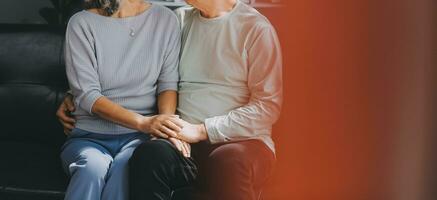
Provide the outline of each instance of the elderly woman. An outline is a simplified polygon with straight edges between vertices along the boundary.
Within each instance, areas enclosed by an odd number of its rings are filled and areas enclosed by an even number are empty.
[[[267,19],[254,9],[236,0],[187,0],[193,7],[182,8],[176,11],[182,27],[182,50],[180,64],[179,102],[178,109],[181,119],[175,118],[170,119],[175,123],[180,123],[183,127],[176,137],[192,144],[193,151],[189,158],[183,156],[177,148],[162,140],[145,142],[136,149],[129,163],[130,171],[130,198],[137,200],[170,199],[173,191],[181,187],[195,185],[201,199],[216,200],[253,200],[258,199],[262,188],[269,176],[275,160],[274,151],[274,144],[271,138],[272,126],[279,116],[282,100],[282,66],[280,46],[274,29]],[[65,121],[67,117],[60,118]],[[68,97],[64,102],[69,102]]]
[[[64,123],[68,138],[62,149],[61,157],[63,166],[71,179],[64,199],[98,200],[103,199],[128,199],[128,171],[127,164],[135,148],[152,137],[168,138],[177,147],[187,149],[187,144],[177,139],[171,137],[181,130],[181,125],[177,121],[171,122],[171,118],[178,118],[174,115],[177,102],[178,69],[180,46],[180,29],[176,15],[166,8],[148,3],[142,0],[86,0],[87,9],[75,14],[69,21],[66,33],[65,52],[66,70],[75,108],[70,101],[63,104],[57,114],[64,117],[68,110],[74,115],[76,124],[74,128],[67,124],[75,121],[70,117]]]

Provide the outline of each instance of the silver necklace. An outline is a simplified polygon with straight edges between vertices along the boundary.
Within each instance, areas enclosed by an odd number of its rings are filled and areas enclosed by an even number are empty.
[[[131,21],[131,22],[133,26],[127,25],[119,21],[117,21],[119,24],[125,27],[129,30],[129,35],[132,37],[134,37],[136,34],[135,30],[137,29],[134,27],[136,24],[136,19],[137,21],[136,17],[135,20]]]
[[[135,36],[135,30],[132,28],[130,28],[130,36],[133,37]]]
[[[140,18],[140,14],[141,16],[145,11],[146,13],[148,9],[149,9],[151,8],[147,8],[147,9],[140,13],[134,16],[133,17],[132,15],[133,19],[131,22],[134,26],[126,26],[126,25],[122,23],[117,20],[118,23],[123,26],[129,29],[129,34],[131,37],[135,37],[136,33],[136,27],[134,27],[137,23],[136,23],[138,19],[136,18]]]

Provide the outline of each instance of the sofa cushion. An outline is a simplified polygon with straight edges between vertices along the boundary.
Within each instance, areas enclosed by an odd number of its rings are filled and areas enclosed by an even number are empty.
[[[46,196],[62,196],[66,188],[68,181],[67,177],[61,167],[61,162],[59,157],[60,151],[59,147],[50,146],[45,144],[5,141],[0,141],[0,155],[3,164],[0,165],[0,185],[3,193],[16,193],[32,195],[36,194]]]
[[[44,85],[67,86],[63,57],[63,50],[64,34],[62,29],[51,28],[46,26],[28,26],[0,25],[0,43],[2,44],[0,50],[0,82],[5,83],[23,83]]]
[[[65,138],[62,128],[56,117],[56,109],[63,96],[61,89],[57,90],[50,86],[25,84],[0,84],[0,121],[3,122],[0,131],[0,140],[3,141],[11,140],[18,141],[29,141],[45,143],[49,145],[54,145],[61,146]]]
[[[62,129],[56,119],[55,115],[56,109],[62,98],[64,93],[67,89],[67,82],[62,58],[63,34],[61,30],[44,26],[26,26],[0,25],[0,69],[0,121],[4,122],[0,131],[0,141],[13,140],[45,142],[49,144],[54,143],[59,146],[63,141]]]

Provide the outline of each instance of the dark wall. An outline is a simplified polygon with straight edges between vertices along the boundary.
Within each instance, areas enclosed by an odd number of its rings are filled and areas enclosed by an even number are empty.
[[[0,23],[29,24],[27,23],[36,24],[46,23],[46,21],[40,16],[39,11],[41,8],[48,7],[54,7],[49,0],[0,0]]]

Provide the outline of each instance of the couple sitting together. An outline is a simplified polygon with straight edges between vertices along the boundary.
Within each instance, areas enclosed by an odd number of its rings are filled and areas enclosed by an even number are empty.
[[[170,199],[173,191],[179,188],[194,187],[198,198],[225,200],[257,200],[261,190],[271,172],[275,159],[274,144],[271,138],[271,130],[280,113],[282,97],[282,69],[280,46],[274,29],[267,19],[254,9],[236,0],[186,0],[191,6],[178,9],[174,12],[167,8],[142,0],[85,0],[86,9],[74,15],[69,21],[66,33],[65,52],[66,69],[70,90],[57,113],[68,137],[61,150],[61,158],[64,169],[71,178],[64,199],[84,200],[114,199],[118,200],[137,199],[145,200]]]

